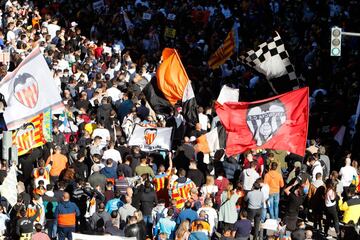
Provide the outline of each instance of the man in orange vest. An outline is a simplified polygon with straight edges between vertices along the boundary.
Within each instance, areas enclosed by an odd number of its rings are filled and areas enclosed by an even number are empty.
[[[72,240],[72,232],[75,232],[76,221],[76,217],[80,216],[80,211],[76,204],[72,202],[70,202],[70,197],[69,193],[65,192],[64,191],[63,197],[63,201],[59,203],[56,209],[55,210],[55,218],[57,222],[58,230],[58,239],[61,240],[65,240],[66,237],[68,240]]]

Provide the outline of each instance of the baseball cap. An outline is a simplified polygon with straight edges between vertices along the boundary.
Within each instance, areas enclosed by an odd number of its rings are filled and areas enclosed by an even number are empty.
[[[78,22],[77,24],[74,20],[72,23],[71,21],[71,27],[74,27],[78,26]]]

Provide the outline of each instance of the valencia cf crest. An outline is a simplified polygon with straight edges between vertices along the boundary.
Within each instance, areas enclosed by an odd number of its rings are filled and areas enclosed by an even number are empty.
[[[250,105],[247,114],[246,121],[249,128],[253,135],[253,139],[255,140],[257,146],[261,146],[271,139],[285,122],[287,120],[286,111],[284,106],[282,102],[278,100],[269,102],[258,105]]]
[[[19,74],[16,78],[13,91],[16,99],[19,102],[23,105],[29,108],[33,108],[37,105],[39,93],[38,88],[38,84],[34,77],[31,74],[25,73],[21,74]]]
[[[146,128],[144,131],[144,138],[147,145],[151,145],[154,141],[157,135],[157,129],[155,128]]]

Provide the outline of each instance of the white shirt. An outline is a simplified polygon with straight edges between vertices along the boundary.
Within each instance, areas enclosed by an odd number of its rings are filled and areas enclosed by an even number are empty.
[[[107,145],[107,141],[110,140],[110,133],[108,129],[102,128],[97,128],[93,131],[92,138],[96,138],[94,137],[99,136],[102,138],[101,141],[101,148],[105,147]]]
[[[205,131],[207,130],[207,126],[209,122],[208,116],[202,113],[200,113],[198,114],[199,120],[199,122],[201,125],[202,130],[206,130]]]
[[[6,38],[8,42],[10,42],[16,38],[16,36],[14,32],[10,30],[10,31],[7,32]]]
[[[121,99],[123,94],[122,93],[120,90],[115,87],[112,87],[106,90],[106,92],[107,96],[111,97],[113,102],[115,102],[120,99]]]
[[[255,181],[260,177],[258,173],[254,169],[250,168],[243,170],[243,172],[241,174],[240,178],[243,183],[244,190],[249,191],[251,190]]]
[[[345,166],[341,168],[339,174],[341,177],[341,181],[343,185],[343,187],[349,187],[354,177],[357,177],[358,175],[355,168],[351,166]]]
[[[316,179],[316,175],[317,173],[321,173],[322,177],[323,175],[323,169],[320,162],[318,161],[316,161],[316,162],[312,168],[312,180],[315,181]]]
[[[10,219],[6,214],[2,213],[0,215],[0,231],[2,231],[6,230],[6,224],[5,226],[6,221],[10,220]]]
[[[47,26],[48,32],[51,37],[52,40],[56,35],[56,31],[60,30],[61,28],[61,27],[55,24],[48,24]]]
[[[204,195],[202,196],[206,196],[208,194],[216,194],[218,191],[218,187],[215,185],[203,185],[201,188],[200,192]]]
[[[122,160],[120,152],[115,149],[109,149],[105,151],[104,150],[103,159],[105,160],[110,158],[117,163],[122,163]]]

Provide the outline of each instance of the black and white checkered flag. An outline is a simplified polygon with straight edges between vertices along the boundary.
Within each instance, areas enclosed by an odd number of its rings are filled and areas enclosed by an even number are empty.
[[[299,84],[295,70],[293,65],[291,64],[288,53],[285,48],[284,44],[281,38],[276,31],[276,36],[272,39],[259,45],[255,50],[249,50],[245,55],[240,56],[240,60],[245,64],[253,68],[259,72],[265,75],[271,86],[275,92],[276,92],[270,80],[281,77],[286,79],[289,81],[284,80],[286,83],[286,85],[290,84],[292,89],[299,89]]]

